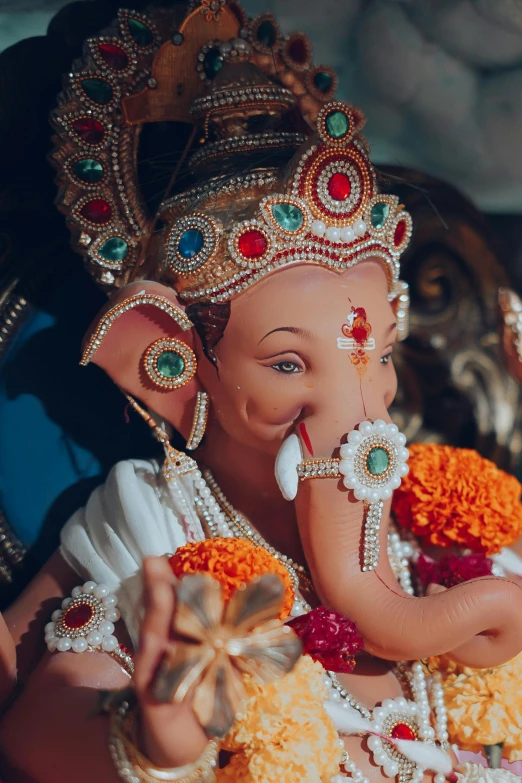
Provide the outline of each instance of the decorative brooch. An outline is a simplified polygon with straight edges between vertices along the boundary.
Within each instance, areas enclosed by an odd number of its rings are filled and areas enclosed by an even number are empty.
[[[118,647],[118,639],[113,635],[114,623],[121,617],[117,605],[117,597],[110,593],[108,586],[89,581],[82,586],[78,586],[73,589],[70,597],[63,599],[62,608],[52,614],[52,621],[45,626],[45,641],[50,652],[58,651],[63,652],[70,650],[77,653],[99,649],[112,654]]]

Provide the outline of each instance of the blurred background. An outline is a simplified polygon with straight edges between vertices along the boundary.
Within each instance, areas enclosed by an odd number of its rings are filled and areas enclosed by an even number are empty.
[[[414,217],[413,242],[401,266],[412,293],[411,336],[395,354],[401,387],[393,415],[413,440],[434,440],[475,448],[507,469],[522,475],[521,349],[515,327],[522,307],[517,299],[507,315],[498,308],[498,287],[522,290],[522,0],[244,0],[249,16],[272,10],[284,32],[307,32],[314,48],[314,63],[333,66],[339,77],[338,96],[360,106],[369,118],[366,130],[374,162]],[[56,191],[47,157],[52,145],[48,118],[61,88],[61,77],[81,54],[83,40],[109,24],[120,4],[112,0],[0,0],[0,604],[6,604],[56,545],[59,528],[118,459],[152,454],[154,447],[140,422],[126,423],[120,393],[94,368],[78,368],[80,338],[104,299],[69,246],[65,222],[53,206]],[[146,2],[128,4],[142,11]],[[509,356],[501,348],[505,337]]]

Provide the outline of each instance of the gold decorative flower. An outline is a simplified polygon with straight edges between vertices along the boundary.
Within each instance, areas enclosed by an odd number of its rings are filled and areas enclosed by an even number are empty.
[[[174,640],[165,656],[159,669],[154,688],[155,696],[161,701],[180,702],[188,696],[192,696],[192,708],[208,736],[222,737],[226,734],[244,705],[246,695],[242,675],[247,674],[263,685],[290,673],[301,653],[301,644],[293,630],[278,619],[285,593],[281,578],[275,574],[267,574],[251,581],[244,589],[238,589],[226,604],[219,583],[206,573],[186,575],[176,586],[176,609],[173,624]]]

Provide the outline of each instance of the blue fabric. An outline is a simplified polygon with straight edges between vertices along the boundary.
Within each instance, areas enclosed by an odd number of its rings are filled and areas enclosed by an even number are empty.
[[[6,376],[2,374],[0,378],[0,504],[10,524],[22,541],[28,546],[32,546],[39,536],[49,511],[58,496],[71,486],[80,480],[101,475],[101,463],[95,456],[66,435],[54,421],[50,419],[41,400],[31,393],[22,393],[11,398],[6,387]],[[56,320],[53,316],[35,309],[27,319],[11,344],[8,356],[14,362],[35,335],[56,325]],[[26,372],[32,372],[29,365]]]
[[[58,545],[60,529],[74,511],[86,502],[90,493],[118,460],[134,457],[150,457],[158,452],[144,423],[134,415],[127,417],[125,397],[95,364],[84,368],[79,366],[81,341],[93,318],[107,299],[84,272],[69,278],[43,298],[45,309],[36,307],[27,312],[20,328],[12,340],[0,368],[0,507],[14,532],[30,550],[36,564],[44,562]]]

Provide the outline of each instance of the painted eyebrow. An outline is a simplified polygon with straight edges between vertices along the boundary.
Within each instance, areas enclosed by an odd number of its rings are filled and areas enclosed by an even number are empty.
[[[284,331],[285,332],[289,332],[303,337],[310,338],[312,334],[307,330],[297,327],[289,326],[285,326],[274,329],[269,332],[259,341],[258,345],[270,335],[276,332]]]

